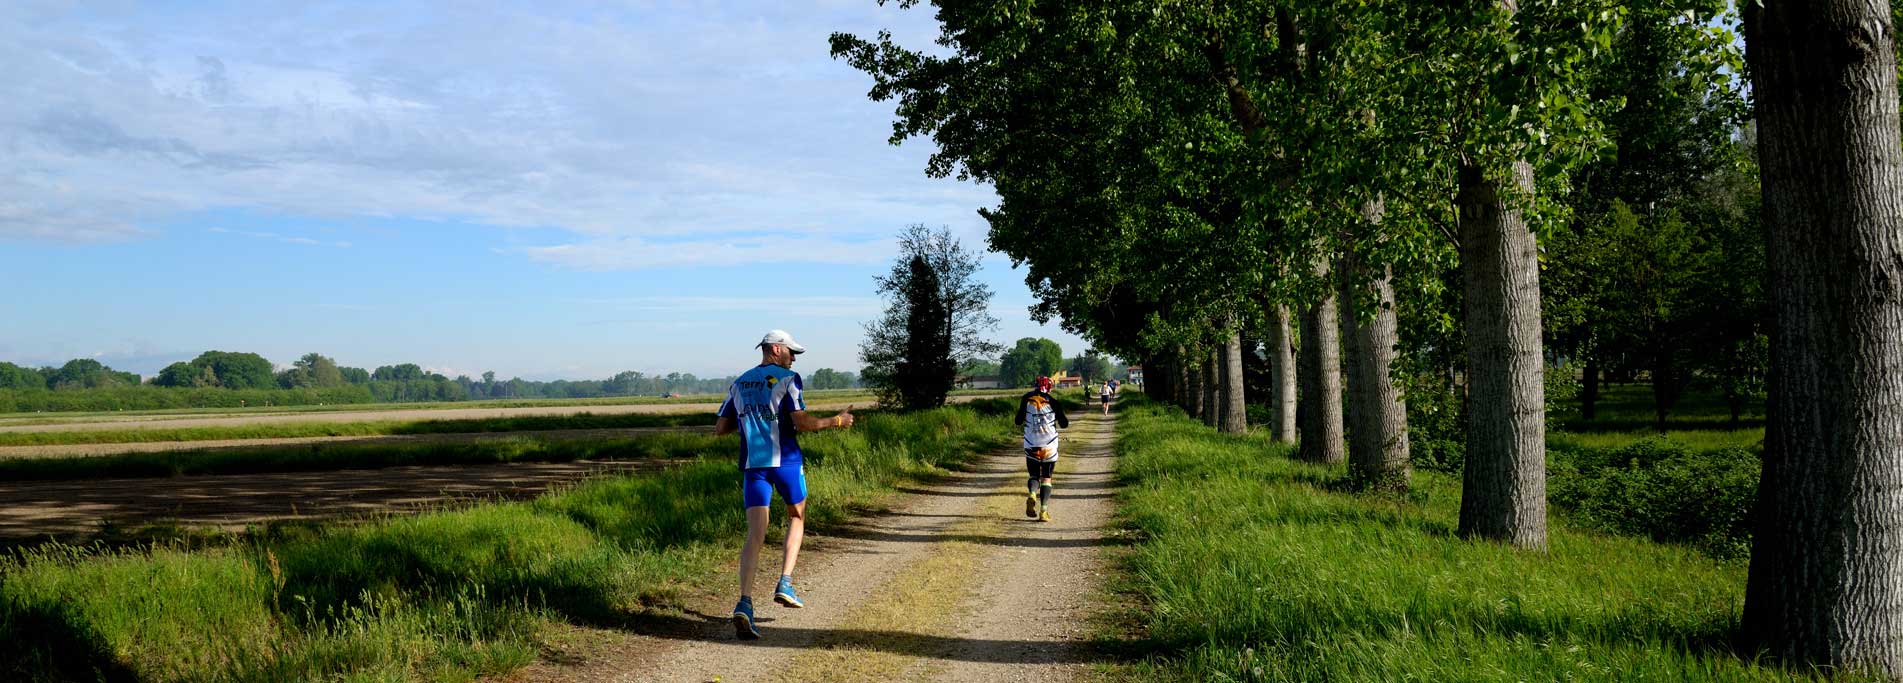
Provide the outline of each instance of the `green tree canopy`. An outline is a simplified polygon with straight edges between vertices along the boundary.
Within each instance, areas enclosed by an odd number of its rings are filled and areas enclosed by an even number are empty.
[[[1011,350],[1006,352],[1001,360],[999,380],[1002,387],[1030,387],[1037,377],[1052,375],[1063,366],[1064,359],[1060,346],[1054,341],[1044,338],[1028,338],[1020,338]]]
[[[141,380],[137,374],[115,371],[94,359],[73,359],[51,373],[47,378],[47,385],[55,389],[81,389],[120,386],[137,386]]]
[[[882,403],[912,409],[937,407],[951,390],[959,362],[997,352],[997,346],[982,336],[996,328],[997,320],[988,313],[992,290],[974,277],[979,265],[978,255],[964,248],[945,228],[935,231],[913,224],[900,237],[900,255],[889,274],[877,278],[879,292],[888,298],[888,309],[880,319],[866,325],[867,337],[861,345],[864,381],[880,390]]]
[[[231,389],[258,389],[275,387],[278,383],[271,362],[256,353],[215,351],[203,352],[189,363],[202,374],[207,372],[216,380],[211,384],[169,385],[174,386],[220,386]]]
[[[37,370],[5,362],[0,362],[0,389],[33,390],[46,388],[46,376]]]
[[[375,381],[411,381],[425,378],[427,374],[419,365],[412,363],[406,363],[390,366],[379,366],[371,375],[371,379]]]
[[[814,390],[825,390],[850,388],[852,381],[852,373],[837,371],[831,368],[819,368],[804,378],[806,388]]]
[[[1093,350],[1072,358],[1068,364],[1069,370],[1083,377],[1086,383],[1100,382],[1112,378],[1115,371],[1110,360]]]

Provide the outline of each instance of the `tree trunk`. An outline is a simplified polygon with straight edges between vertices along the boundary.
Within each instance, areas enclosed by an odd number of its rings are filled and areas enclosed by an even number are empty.
[[[1304,460],[1323,463],[1340,463],[1345,459],[1340,368],[1340,352],[1336,302],[1333,288],[1329,289],[1303,312],[1301,323],[1302,336],[1300,378],[1302,404],[1298,456]],[[1323,259],[1316,264],[1316,275],[1324,280],[1330,276],[1330,265]]]
[[[1214,359],[1214,376],[1215,400],[1211,409],[1214,415],[1213,426],[1225,433],[1230,430],[1230,418],[1228,406],[1232,388],[1228,381],[1230,370],[1230,359],[1227,353],[1226,335],[1225,340],[1216,344],[1211,348]]]
[[[1219,393],[1221,381],[1217,366],[1217,357],[1216,346],[1207,347],[1200,353],[1202,365],[1203,391],[1201,398],[1202,411],[1201,416],[1205,425],[1212,427],[1219,427],[1222,412],[1219,401]]]
[[[1248,422],[1246,408],[1246,389],[1243,362],[1243,348],[1239,330],[1232,324],[1224,345],[1219,351],[1223,355],[1224,389],[1222,432],[1239,434],[1248,432]]]
[[[1193,415],[1192,407],[1194,402],[1190,399],[1192,380],[1188,360],[1182,348],[1178,347],[1171,360],[1172,375],[1174,379],[1172,391],[1172,403],[1187,412]]]
[[[1186,369],[1187,379],[1185,390],[1186,397],[1185,407],[1190,416],[1200,419],[1204,417],[1204,386],[1206,378],[1202,370],[1202,363],[1191,356],[1186,356],[1183,363]]]
[[[1399,342],[1391,269],[1385,265],[1367,288],[1357,285],[1368,270],[1351,251],[1344,254],[1341,282],[1342,329],[1347,353],[1349,462],[1352,479],[1362,488],[1381,490],[1407,490],[1411,474],[1406,407],[1400,391],[1392,379],[1392,367]],[[1385,206],[1379,200],[1366,203],[1362,210],[1363,220],[1378,224]]]
[[[1767,1],[1762,8],[1746,2],[1747,51],[1757,103],[1764,217],[1773,322],[1764,463],[1742,623],[1743,634],[1772,656],[1795,665],[1875,670],[1891,676],[1903,675],[1903,461],[1903,142],[1900,138],[1893,30],[1888,6],[1868,0]]]
[[[1463,161],[1457,173],[1461,264],[1464,276],[1470,408],[1459,532],[1462,536],[1501,540],[1521,547],[1543,549],[1546,543],[1543,370],[1537,244],[1513,197],[1503,196],[1501,181],[1511,182],[1522,199],[1532,196],[1533,188],[1531,164],[1512,162],[1508,179],[1489,178],[1481,168]]]
[[[1269,358],[1271,377],[1271,434],[1274,441],[1280,443],[1294,443],[1296,439],[1296,373],[1290,326],[1290,317],[1286,306],[1275,306],[1271,311],[1268,339],[1265,345]]]
[[[1599,366],[1597,360],[1589,356],[1584,364],[1584,370],[1583,385],[1581,395],[1581,414],[1584,420],[1590,421],[1596,419],[1596,404],[1600,395]]]

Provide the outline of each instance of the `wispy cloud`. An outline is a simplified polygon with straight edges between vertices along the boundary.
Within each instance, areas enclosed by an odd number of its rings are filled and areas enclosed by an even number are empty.
[[[228,234],[304,246],[319,246],[339,248],[350,248],[352,244],[346,241],[325,242],[306,237],[282,235],[274,232],[237,230],[218,227],[208,228],[207,232],[222,234]]]
[[[825,296],[780,297],[652,296],[648,297],[573,299],[571,303],[615,310],[651,312],[674,314],[697,313],[765,312],[810,317],[864,318],[877,315],[884,307],[883,301],[875,297]]]
[[[818,237],[761,237],[744,236],[719,239],[676,241],[656,241],[634,237],[591,240],[560,245],[521,247],[510,250],[536,261],[586,270],[618,270],[647,268],[725,266],[754,263],[874,264],[889,259],[892,248],[889,244]]]
[[[108,13],[0,5],[0,130],[10,130],[0,167],[0,238],[92,242],[145,237],[152,222],[210,209],[249,208],[297,216],[390,216],[505,227],[552,228],[575,236],[558,244],[510,249],[512,253],[557,267],[596,270],[793,260],[820,263],[863,263],[863,234],[893,232],[907,222],[973,226],[973,208],[993,202],[989,189],[922,178],[922,147],[886,148],[890,105],[865,101],[866,77],[829,58],[827,32],[894,27],[913,44],[929,44],[930,14],[865,3],[694,3],[690,10],[642,5],[621,12],[559,2],[446,7],[379,3],[350,10],[253,5],[134,6]],[[283,242],[315,246],[309,237],[278,236]],[[774,240],[747,240],[763,230],[784,235]]]

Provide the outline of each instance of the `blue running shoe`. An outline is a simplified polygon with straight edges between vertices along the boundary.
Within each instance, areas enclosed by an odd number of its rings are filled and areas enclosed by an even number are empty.
[[[776,602],[790,608],[803,608],[804,604],[797,595],[791,582],[790,577],[782,576],[775,591],[774,598]]]
[[[743,596],[737,604],[733,611],[732,618],[736,631],[737,638],[744,640],[753,640],[761,638],[761,633],[754,627],[754,611],[750,598]]]

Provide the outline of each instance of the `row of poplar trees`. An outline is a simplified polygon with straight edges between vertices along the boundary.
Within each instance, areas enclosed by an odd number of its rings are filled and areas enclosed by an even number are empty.
[[[1457,266],[1459,309],[1440,314],[1464,344],[1469,409],[1460,534],[1540,550],[1547,543],[1541,272],[1541,234],[1564,224],[1575,172],[1609,152],[1608,120],[1629,103],[1591,88],[1622,58],[1614,45],[1637,30],[1692,49],[1671,68],[1717,81],[1746,73],[1762,183],[1772,318],[1765,468],[1742,629],[1747,640],[1785,662],[1903,672],[1903,196],[1892,8],[1871,0],[1563,0],[1066,0],[937,0],[938,45],[914,49],[880,36],[833,35],[833,53],[874,78],[871,98],[898,103],[892,142],[925,135],[938,145],[926,172],[991,184],[1001,201],[985,211],[992,246],[1026,267],[1041,317],[1054,317],[1114,354],[1144,360],[1151,393],[1195,408],[1227,432],[1244,431],[1243,332],[1267,338],[1274,437],[1299,442],[1302,458],[1348,462],[1353,479],[1369,489],[1406,487],[1409,475],[1405,396],[1397,383],[1397,287],[1412,299],[1432,300],[1437,268]],[[1743,25],[1741,59],[1729,25]]]

